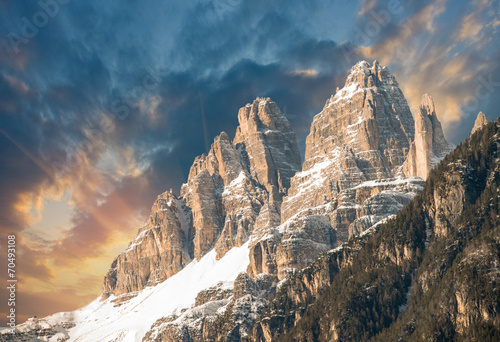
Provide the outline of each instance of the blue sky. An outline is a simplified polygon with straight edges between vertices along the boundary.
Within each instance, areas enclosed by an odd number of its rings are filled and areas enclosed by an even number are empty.
[[[458,143],[468,135],[478,112],[483,111],[490,120],[497,118],[500,99],[499,2],[491,0],[463,1],[376,1],[277,0],[125,1],[94,1],[58,0],[26,1],[0,0],[0,221],[1,234],[16,233],[19,237],[19,266],[25,290],[19,299],[24,316],[73,309],[98,295],[101,281],[114,256],[122,250],[144,220],[156,195],[170,188],[178,191],[195,156],[207,151],[214,137],[222,131],[234,136],[238,109],[259,96],[271,97],[288,117],[295,130],[302,150],[313,116],[318,113],[337,87],[342,87],[349,68],[361,59],[378,60],[395,74],[412,108],[416,107],[424,92],[433,96],[446,135],[451,142]]]

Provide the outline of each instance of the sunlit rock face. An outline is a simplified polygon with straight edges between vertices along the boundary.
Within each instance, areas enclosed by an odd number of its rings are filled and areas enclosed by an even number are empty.
[[[410,151],[402,169],[406,176],[410,177],[414,176],[419,177],[425,180],[431,169],[436,165],[452,150],[453,146],[448,143],[444,136],[441,125],[437,117],[433,99],[427,94],[423,95],[421,105],[416,109],[415,116],[415,139],[410,147]]]
[[[376,61],[371,65],[363,60],[352,68],[343,88],[339,90],[327,101],[323,110],[314,118],[306,143],[305,160],[301,171],[292,177],[289,190],[281,205],[281,225],[261,232],[255,231],[255,242],[251,245],[249,274],[274,273],[281,279],[294,270],[304,267],[320,254],[346,241],[352,236],[359,234],[399,211],[422,187],[423,181],[419,178],[404,176],[403,167],[415,135],[415,123],[405,98],[395,78],[386,67],[381,66]]]
[[[118,295],[139,290],[147,286],[155,285],[180,271],[192,260],[188,250],[187,239],[192,222],[191,210],[185,204],[185,200],[177,198],[171,191],[159,195],[152,207],[151,213],[144,226],[140,229],[135,239],[129,244],[128,248],[115,259],[110,269],[105,277],[102,289],[104,295],[108,296],[112,294]]]
[[[477,117],[475,121],[475,123],[470,135],[472,136],[472,135],[483,127],[487,125],[488,121],[485,114],[481,112],[479,112]]]
[[[224,131],[215,138],[209,153],[196,157],[190,170],[187,183],[182,186],[179,198],[170,191],[159,196],[152,209],[150,217],[128,249],[117,257],[105,278],[102,291],[106,295],[118,295],[139,290],[163,281],[176,273],[192,260],[198,260],[215,247],[218,259],[232,248],[243,245],[249,238],[255,227],[279,226],[281,201],[289,186],[291,178],[302,166],[295,135],[289,122],[274,102],[269,99],[260,98],[240,109],[238,116],[239,124],[233,142]]]
[[[306,154],[302,172],[292,178],[291,186],[282,208],[282,221],[285,221],[303,208],[314,207],[324,204],[338,197],[339,193],[355,187],[363,182],[400,176],[401,168],[414,136],[414,122],[409,108],[396,80],[389,70],[375,62],[371,65],[363,61],[353,67],[346,81],[345,86],[327,101],[323,110],[314,119],[306,143]]]

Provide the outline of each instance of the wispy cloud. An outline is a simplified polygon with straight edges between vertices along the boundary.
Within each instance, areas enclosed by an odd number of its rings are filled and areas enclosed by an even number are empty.
[[[318,75],[318,73],[316,70],[312,69],[308,69],[304,70],[295,70],[290,73],[291,75],[305,77],[314,77]]]
[[[451,3],[444,1],[436,1],[418,8],[406,7],[403,16],[381,32],[375,44],[358,49],[367,59],[378,59],[384,64],[389,65],[398,78],[412,109],[418,106],[422,94],[427,93],[434,97],[438,111],[438,115],[443,123],[445,132],[452,141],[457,142],[470,132],[471,121],[480,110],[487,112],[491,102],[497,98],[499,90],[492,76],[500,72],[496,51],[486,49],[484,42],[495,38],[494,22],[498,12],[491,1],[483,0],[470,3]],[[495,117],[497,113],[491,112],[489,117]],[[450,20],[451,17],[462,18],[459,20]],[[483,83],[490,83],[487,90]],[[485,96],[477,96],[478,91]]]

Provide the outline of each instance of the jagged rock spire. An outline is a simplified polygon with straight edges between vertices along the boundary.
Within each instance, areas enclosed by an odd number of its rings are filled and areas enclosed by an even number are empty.
[[[486,116],[483,112],[479,112],[477,118],[476,117],[475,123],[470,135],[472,136],[475,132],[479,130],[486,125],[487,125],[488,122]]]
[[[257,98],[252,104],[248,104],[239,110],[238,117],[239,123],[233,144],[244,148],[249,156],[247,168],[250,173],[262,184],[266,186],[268,192],[272,194],[273,198],[278,200],[276,190],[282,193],[289,186],[290,178],[301,168],[301,159],[295,135],[291,125],[276,103],[269,98]]]
[[[432,97],[427,94],[422,95],[421,105],[415,110],[415,139],[412,143],[408,156],[403,166],[403,172],[408,177],[419,177],[425,180],[429,172],[445,155],[451,151],[452,147],[445,139],[441,124],[437,118],[435,106]]]

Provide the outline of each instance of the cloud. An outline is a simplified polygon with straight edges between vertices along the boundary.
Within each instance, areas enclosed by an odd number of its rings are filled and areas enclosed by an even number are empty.
[[[477,12],[473,12],[465,17],[462,22],[462,26],[458,32],[458,36],[456,39],[462,40],[473,39],[477,39],[479,34],[483,28],[483,25],[479,21],[477,17]]]
[[[314,77],[318,75],[318,73],[316,70],[312,69],[307,69],[303,70],[295,70],[291,72],[291,75],[305,77]]]
[[[377,0],[363,0],[362,3],[361,9],[358,12],[358,16],[362,17],[363,16],[367,14],[368,12],[372,11],[377,4]]]
[[[472,4],[459,3],[451,10],[447,1],[436,1],[419,7],[405,6],[401,16],[392,18],[391,22],[382,28],[379,35],[373,39],[373,45],[359,47],[358,51],[368,59],[377,59],[390,67],[391,71],[395,74],[412,109],[418,106],[422,94],[428,93],[433,97],[447,137],[456,144],[467,136],[471,128],[471,121],[480,110],[485,110],[498,96],[498,87],[494,86],[496,79],[487,80],[487,78],[498,74],[500,66],[497,56],[498,51],[490,51],[484,48],[484,41],[477,37],[495,37],[493,25],[495,15],[487,13],[491,4],[487,1],[476,1]],[[357,24],[361,27],[372,18],[366,17]],[[490,111],[487,115],[492,119],[496,117],[496,113]],[[381,8],[383,2],[379,2],[375,11]],[[461,20],[450,20],[451,17],[462,18]],[[483,28],[478,31],[478,24]],[[478,90],[483,95],[477,96]],[[490,84],[484,87],[483,83]]]

